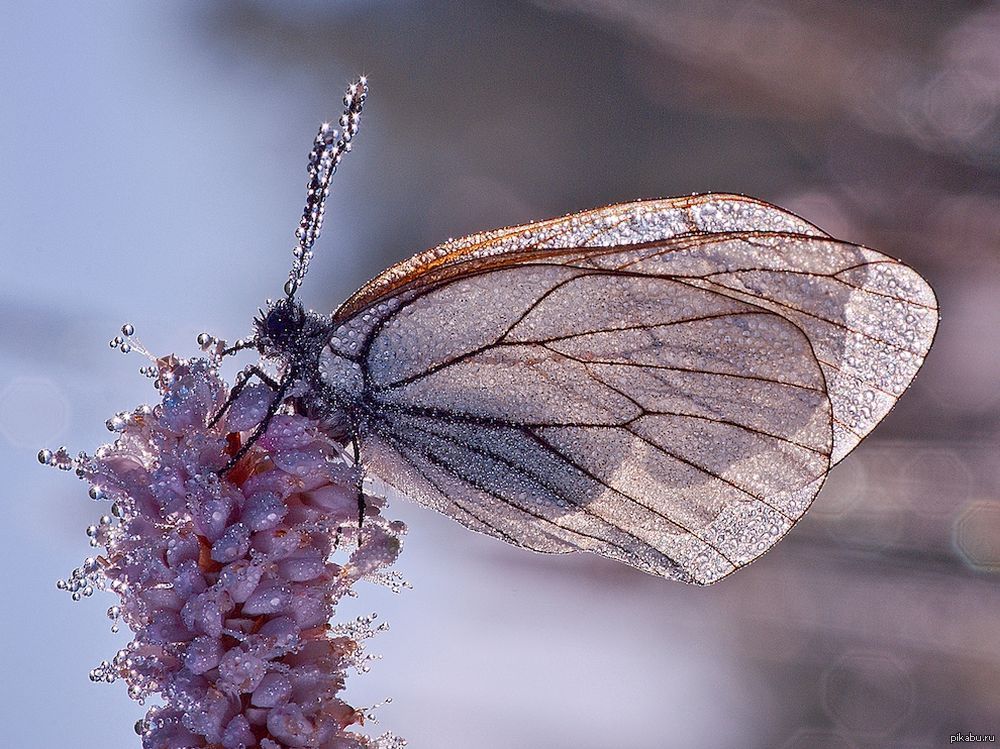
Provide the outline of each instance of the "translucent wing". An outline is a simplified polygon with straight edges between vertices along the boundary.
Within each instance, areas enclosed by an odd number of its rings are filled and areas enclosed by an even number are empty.
[[[762,231],[787,232],[826,237],[821,230],[797,216],[767,203],[745,196],[726,194],[704,194],[661,200],[650,200],[619,204],[540,222],[489,231],[452,240],[391,266],[362,287],[337,311],[337,317],[343,319],[429,272],[470,260],[505,255],[508,259],[531,251],[579,246],[604,246],[665,239],[683,235],[737,231]]]
[[[451,242],[386,271],[351,298],[334,317],[339,326],[322,357],[322,376],[338,403],[349,404],[367,471],[416,500],[483,532],[541,551],[589,550],[620,560],[651,573],[699,584],[712,583],[765,552],[804,514],[830,468],[881,419],[915,374],[931,342],[937,318],[933,292],[914,271],[871,250],[831,239],[793,215],[745,197],[711,196],[629,204]]]

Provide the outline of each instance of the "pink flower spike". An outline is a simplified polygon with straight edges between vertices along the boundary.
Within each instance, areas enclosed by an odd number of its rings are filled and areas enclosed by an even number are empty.
[[[101,488],[94,493],[113,502],[112,513],[88,531],[92,544],[105,547],[102,556],[89,560],[59,585],[80,599],[100,588],[121,597],[108,615],[129,625],[135,638],[113,658],[90,673],[95,681],[125,680],[133,700],[159,695],[164,705],[151,708],[140,726],[143,749],[285,749],[292,746],[313,749],[399,749],[405,743],[390,734],[373,739],[352,731],[364,714],[339,699],[349,669],[367,669],[362,641],[376,629],[330,625],[336,603],[357,578],[396,580],[386,569],[396,559],[405,527],[381,517],[382,500],[369,497],[362,532],[358,534],[356,469],[344,462],[345,446],[323,430],[323,422],[286,409],[273,419],[267,432],[228,474],[221,471],[266,414],[274,394],[265,385],[248,386],[217,425],[207,426],[224,403],[227,390],[211,361],[159,359],[162,404],[116,417],[117,441],[76,462],[78,475]]]

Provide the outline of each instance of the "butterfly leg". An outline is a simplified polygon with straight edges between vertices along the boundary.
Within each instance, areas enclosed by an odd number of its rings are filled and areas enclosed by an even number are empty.
[[[286,393],[295,379],[295,375],[292,370],[280,383],[274,383],[276,391],[275,396],[265,416],[248,438],[231,458],[220,472],[222,476],[229,471],[237,464],[253,445],[264,434],[280,407]],[[264,381],[270,386],[273,381]]]
[[[230,392],[229,395],[224,403],[208,423],[209,428],[214,427],[222,417],[229,409],[242,392],[245,387],[249,384],[250,377],[255,376],[268,386],[273,390],[279,390],[279,383],[272,378],[265,372],[256,365],[250,365],[243,370],[237,377],[237,382]]]
[[[231,355],[248,348],[253,348],[257,346],[257,340],[252,338],[250,339],[243,339],[236,341],[236,343],[222,350],[220,354],[221,357],[225,357]]]
[[[359,535],[358,544],[360,547],[361,541],[361,530],[366,509],[366,502],[363,490],[363,477],[360,470],[360,454],[358,441],[355,436],[352,440],[353,453],[355,466],[358,470],[358,475],[356,488],[357,492],[358,522]]]

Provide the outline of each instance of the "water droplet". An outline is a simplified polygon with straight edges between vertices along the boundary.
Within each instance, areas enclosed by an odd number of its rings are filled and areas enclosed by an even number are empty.
[[[109,431],[118,432],[123,431],[127,424],[127,415],[123,413],[119,413],[106,421],[106,426]]]

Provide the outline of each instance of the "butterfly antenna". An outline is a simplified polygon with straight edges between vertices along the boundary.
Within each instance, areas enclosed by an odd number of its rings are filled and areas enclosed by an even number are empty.
[[[339,121],[339,129],[332,129],[330,122],[322,124],[315,139],[313,148],[309,155],[307,197],[300,223],[295,233],[298,242],[293,251],[294,259],[284,290],[289,300],[293,299],[307,272],[312,255],[312,248],[320,234],[331,180],[344,154],[351,150],[351,143],[358,130],[362,108],[368,93],[367,79],[362,76],[349,86],[344,97],[345,110]]]

